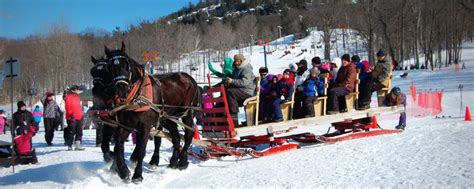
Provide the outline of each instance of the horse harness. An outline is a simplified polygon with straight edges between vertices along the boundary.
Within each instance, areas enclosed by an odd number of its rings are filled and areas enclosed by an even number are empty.
[[[201,107],[195,106],[183,106],[167,105],[164,100],[163,91],[161,87],[162,85],[158,79],[154,79],[153,77],[146,73],[141,69],[137,69],[142,79],[134,83],[129,94],[124,102],[120,102],[117,96],[114,101],[117,106],[109,112],[109,116],[110,115],[115,117],[115,121],[114,125],[124,128],[128,130],[132,130],[132,129],[118,122],[117,112],[122,111],[128,111],[143,112],[147,111],[152,110],[159,114],[159,118],[158,123],[160,123],[162,118],[165,118],[185,128],[191,130],[195,130],[178,120],[189,114],[191,110],[198,111],[202,111]],[[155,82],[160,88],[161,104],[153,104],[153,93],[152,82]],[[179,116],[173,116],[166,113],[165,108],[182,108],[187,110],[181,115]],[[113,79],[116,82],[127,82],[121,78],[125,76],[119,76]],[[195,94],[191,103],[192,104],[196,101],[196,96]],[[103,120],[109,123],[113,120]],[[120,56],[119,58],[124,58],[126,57]],[[115,63],[117,60],[115,58]]]

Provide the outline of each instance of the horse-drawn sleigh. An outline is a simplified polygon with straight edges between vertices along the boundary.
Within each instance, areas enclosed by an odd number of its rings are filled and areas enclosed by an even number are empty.
[[[215,157],[230,155],[241,157],[247,155],[255,157],[260,157],[298,148],[300,143],[311,143],[334,142],[383,134],[397,133],[401,130],[386,130],[379,127],[375,119],[376,114],[391,114],[404,111],[403,107],[382,107],[361,111],[354,111],[342,114],[321,116],[295,120],[288,120],[277,123],[258,124],[255,108],[258,108],[258,95],[246,102],[247,123],[254,126],[237,127],[231,119],[228,108],[225,88],[222,86],[201,91],[192,77],[185,73],[174,73],[151,76],[144,71],[144,66],[129,58],[125,51],[125,46],[122,42],[122,48],[117,50],[109,50],[106,46],[105,51],[106,57],[99,59],[92,58],[94,66],[91,70],[91,74],[94,79],[93,86],[94,105],[91,110],[98,120],[104,123],[102,149],[105,161],[114,160],[114,168],[122,179],[126,181],[130,180],[130,172],[125,164],[124,155],[124,141],[132,131],[137,133],[137,143],[130,159],[138,163],[131,181],[139,183],[142,179],[142,172],[143,160],[149,136],[154,136],[155,150],[150,162],[151,165],[159,165],[159,148],[161,144],[161,138],[168,138],[173,143],[173,154],[171,158],[169,168],[186,169],[188,165],[188,155],[204,160]],[[320,135],[304,132],[295,132],[295,127],[302,131],[309,127],[314,127],[330,124],[336,128],[336,132]],[[114,153],[110,151],[109,144],[113,134],[115,139]],[[198,127],[193,124],[196,117],[202,120],[202,126]],[[190,150],[191,143],[202,149],[196,152]],[[184,135],[179,134],[179,125],[184,131]],[[184,146],[180,145],[180,140],[184,140]],[[211,109],[202,105],[210,105]]]

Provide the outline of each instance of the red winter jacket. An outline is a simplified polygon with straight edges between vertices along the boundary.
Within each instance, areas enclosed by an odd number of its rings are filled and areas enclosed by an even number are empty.
[[[29,154],[32,150],[31,138],[32,138],[36,131],[36,128],[32,126],[29,126],[29,129],[26,134],[20,134],[19,136],[15,137],[14,141],[16,146],[17,154],[21,155],[25,155]]]
[[[75,93],[70,93],[66,95],[65,100],[66,118],[67,120],[71,120],[71,118],[74,118],[76,120],[82,120],[83,118],[83,114],[81,102],[79,95]]]

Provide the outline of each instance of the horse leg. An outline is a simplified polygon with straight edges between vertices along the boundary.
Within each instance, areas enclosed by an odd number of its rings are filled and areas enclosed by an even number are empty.
[[[135,168],[133,177],[132,178],[132,182],[137,183],[142,181],[143,179],[142,175],[143,169],[143,160],[146,154],[146,148],[148,141],[148,136],[150,132],[150,125],[152,124],[143,124],[145,125],[141,125],[144,127],[143,132],[137,132],[137,143],[136,147],[137,151],[137,164]]]
[[[110,143],[112,136],[114,132],[114,128],[108,125],[104,124],[102,124],[102,136],[101,149],[103,153],[103,155],[104,161],[108,163],[112,161],[112,153],[110,150]]]
[[[154,139],[154,143],[155,149],[154,147],[154,152],[150,161],[149,164],[153,166],[158,166],[159,164],[159,152],[161,144],[161,137],[155,136]],[[162,131],[162,127],[158,127],[158,130]]]
[[[180,139],[179,132],[177,126],[177,124],[169,120],[166,120],[165,125],[164,123],[165,128],[169,131],[171,136],[172,136],[173,152],[173,153],[170,159],[168,168],[170,168],[175,169],[179,167],[178,163],[179,159],[180,143]]]
[[[179,161],[178,165],[179,165],[178,169],[182,170],[187,168],[189,164],[188,159],[188,149],[190,148],[192,141],[194,133],[194,131],[189,129],[185,128],[184,143],[184,145],[182,149],[179,154]],[[182,118],[184,124],[188,125],[191,128],[193,128],[194,124],[192,115],[188,115]]]
[[[130,161],[134,162],[132,163],[137,163],[137,162],[139,158],[139,153],[141,146],[140,147],[141,143],[139,141],[138,143],[138,139],[137,142],[133,151],[130,157]],[[138,133],[136,133],[137,138],[138,138]]]
[[[117,129],[116,140],[115,147],[114,148],[115,162],[118,174],[121,179],[127,182],[130,178],[130,171],[125,163],[124,154],[124,143],[129,134],[129,132],[125,130],[120,128],[121,129]]]

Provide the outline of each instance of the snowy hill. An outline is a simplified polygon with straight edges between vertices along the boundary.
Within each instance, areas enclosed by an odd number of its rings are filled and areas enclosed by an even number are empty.
[[[187,170],[181,171],[166,169],[171,153],[171,143],[163,139],[161,150],[160,168],[154,170],[147,165],[144,169],[144,181],[140,184],[124,184],[117,175],[107,171],[110,166],[103,163],[101,149],[95,146],[95,130],[85,130],[84,137],[85,151],[66,151],[63,141],[62,132],[56,132],[53,142],[54,146],[48,147],[44,141],[44,133],[42,129],[33,139],[40,163],[35,165],[21,165],[15,167],[16,172],[12,173],[12,168],[0,168],[0,188],[103,188],[107,187],[126,188],[297,188],[365,188],[369,187],[412,188],[426,187],[443,188],[468,188],[474,186],[474,122],[465,122],[460,111],[460,94],[457,88],[459,84],[464,84],[463,105],[474,108],[474,83],[474,48],[465,48],[462,53],[468,69],[455,72],[453,67],[445,68],[433,72],[425,70],[408,71],[409,77],[405,79],[399,77],[403,72],[394,72],[393,86],[400,86],[405,93],[409,93],[408,88],[412,80],[419,90],[440,89],[444,90],[442,115],[455,117],[444,119],[435,119],[431,116],[415,117],[421,110],[409,100],[408,109],[408,123],[407,130],[401,134],[386,135],[342,142],[330,145],[306,145],[297,150],[258,159],[247,157],[243,158],[225,157],[221,159],[213,159],[203,162],[191,158],[191,164]],[[271,73],[281,73],[289,64],[304,58],[309,61],[315,55],[309,51],[313,40],[309,37],[300,41],[291,54],[280,59],[284,50],[277,50],[268,56],[268,65]],[[248,56],[256,74],[259,67],[264,65],[261,47],[255,45],[252,56]],[[381,126],[385,128],[392,128],[398,121],[397,115],[378,118]],[[145,161],[149,162],[154,148],[153,143],[148,143]],[[128,160],[133,148],[131,142],[125,144],[125,155]],[[328,128],[324,126],[314,130],[315,134],[324,134]],[[309,52],[297,56],[305,47]],[[322,56],[322,48],[315,53]],[[0,139],[9,140],[4,134]],[[472,46],[467,42],[464,46]],[[231,51],[231,55],[238,51]]]

